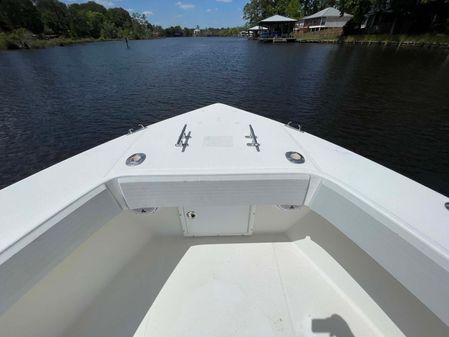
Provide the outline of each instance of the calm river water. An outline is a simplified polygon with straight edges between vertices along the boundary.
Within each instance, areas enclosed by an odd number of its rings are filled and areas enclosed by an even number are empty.
[[[27,51],[0,52],[0,188],[10,184],[73,155],[125,133],[139,123],[148,124],[216,102],[225,103],[284,122],[291,120],[299,121],[306,131],[336,143],[369,158],[449,196],[449,55],[447,51],[356,46],[302,44],[266,45],[235,38],[173,38],[159,40],[131,42],[131,49],[127,50],[123,42],[109,42]]]

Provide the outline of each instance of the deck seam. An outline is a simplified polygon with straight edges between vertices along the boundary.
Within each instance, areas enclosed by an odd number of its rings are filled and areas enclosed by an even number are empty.
[[[291,312],[288,299],[287,297],[286,288],[285,288],[283,279],[281,275],[280,268],[278,260],[278,258],[276,250],[276,243],[271,243],[273,251],[273,256],[275,261],[277,272],[281,287],[284,299],[288,314],[289,324],[290,322],[291,335],[295,337],[295,331],[291,314]]]

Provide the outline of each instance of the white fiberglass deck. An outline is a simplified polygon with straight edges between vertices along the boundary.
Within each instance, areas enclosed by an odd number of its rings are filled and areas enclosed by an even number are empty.
[[[391,320],[329,254],[310,239],[310,237],[296,242],[204,245],[190,248],[178,265],[158,296],[136,333],[134,337],[161,337],[236,336],[247,337],[282,336],[289,337],[300,336],[304,337],[315,336],[319,333],[327,333],[333,336],[347,337],[356,336],[404,336]]]
[[[339,337],[381,336],[440,337],[448,335],[449,329],[410,293],[349,239],[324,219],[306,208],[290,211],[284,211],[275,206],[257,206],[253,233],[249,236],[184,238],[177,208],[160,209],[156,214],[138,214],[125,210],[99,229],[42,277],[34,282],[31,276],[19,299],[7,308],[0,308],[0,337],[97,337],[246,336],[263,337],[267,336],[324,337],[331,333]],[[24,288],[23,282],[16,279],[15,286]],[[14,272],[9,277],[14,282]]]

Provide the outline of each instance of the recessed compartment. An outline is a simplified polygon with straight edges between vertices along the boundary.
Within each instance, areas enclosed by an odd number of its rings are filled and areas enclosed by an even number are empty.
[[[180,208],[181,222],[185,236],[217,236],[240,235],[248,235],[252,234],[254,221],[255,206],[201,206],[197,207]]]

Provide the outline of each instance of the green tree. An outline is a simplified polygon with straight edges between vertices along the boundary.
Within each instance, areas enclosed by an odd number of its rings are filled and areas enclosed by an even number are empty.
[[[106,20],[110,21],[112,23],[118,28],[130,28],[132,25],[132,19],[130,15],[127,11],[122,8],[111,8],[107,10],[106,15]]]
[[[104,19],[101,30],[101,37],[104,39],[110,39],[117,38],[118,34],[117,29],[114,24],[109,21],[105,20]]]
[[[36,7],[41,14],[42,20],[44,24],[45,31],[52,34],[64,35],[68,34],[70,24],[68,11],[67,6],[63,3],[56,0],[36,0]]]
[[[182,36],[183,36],[183,32],[182,28],[178,25],[176,26],[172,26],[165,29],[165,35],[169,37]]]
[[[152,27],[152,35],[157,37],[161,37],[165,36],[165,31],[163,27],[159,25],[155,25],[153,26]]]
[[[152,26],[147,20],[145,14],[133,13],[131,17],[132,18],[131,37],[135,39],[141,39],[150,38],[152,35],[152,31],[153,27]]]
[[[252,0],[244,6],[243,11],[243,18],[251,25],[256,24],[265,18],[266,18],[275,14],[276,1],[268,0]]]
[[[87,18],[86,11],[78,4],[71,4],[68,8],[70,24],[70,35],[73,37],[88,37],[90,30],[89,24]]]
[[[359,24],[363,21],[365,16],[370,10],[374,4],[374,0],[338,0],[336,6],[342,13],[345,12],[349,13],[353,15],[353,23]]]
[[[323,2],[322,2],[319,0],[302,0],[301,3],[301,10],[304,16],[310,15],[324,8],[323,6]]]
[[[337,0],[262,0],[252,0],[244,6],[243,13],[243,18],[251,25],[256,24],[265,18],[277,14],[295,18],[299,18],[305,15],[309,15],[324,8],[335,5]]]
[[[79,9],[86,12],[88,11],[93,12],[97,12],[102,14],[106,14],[107,11],[105,7],[93,1],[89,1],[86,3],[79,4]]]
[[[90,0],[89,2],[81,4],[71,4],[68,9],[70,20],[70,31],[72,36],[77,37],[89,37],[100,38],[103,26],[103,25],[107,12],[106,8]]]
[[[285,10],[285,15],[288,17],[294,18],[298,19],[303,16],[301,9],[300,2],[299,0],[289,0],[287,4]]]
[[[30,0],[0,0],[0,28],[5,31],[10,31],[22,28],[29,30],[35,33],[43,33],[43,25],[40,14],[34,5]]]
[[[87,24],[89,28],[89,36],[95,38],[100,38],[103,25],[104,17],[102,13],[90,11],[87,11],[86,15],[87,23]]]
[[[0,3],[0,32],[4,31],[9,30],[8,27],[8,18],[5,11],[3,10],[1,2]]]
[[[193,33],[194,29],[189,28],[185,27],[184,29],[183,27],[183,36],[188,37],[194,36],[193,35]]]

